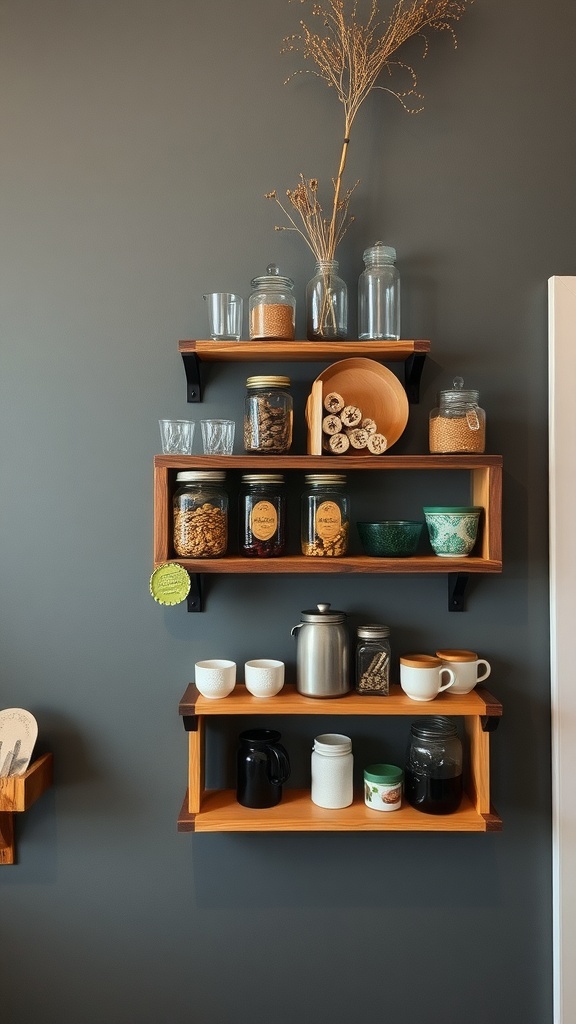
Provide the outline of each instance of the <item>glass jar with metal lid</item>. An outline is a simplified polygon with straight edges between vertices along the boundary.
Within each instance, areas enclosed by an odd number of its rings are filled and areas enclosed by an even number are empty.
[[[356,680],[355,689],[359,694],[389,696],[389,676],[391,652],[389,639],[390,631],[389,626],[378,624],[369,624],[357,626],[356,665]]]
[[[329,474],[324,473],[305,475],[306,488],[302,497],[301,530],[301,545],[303,554],[309,556],[341,556],[347,554],[350,516],[349,498],[345,490],[346,476],[342,474]]]
[[[224,487],[225,471],[187,471],[178,473],[176,478],[177,486],[173,499],[173,546],[177,555],[187,558],[213,558],[222,556],[226,553],[228,537],[228,498]]]
[[[266,269],[266,274],[251,281],[252,289],[249,299],[249,331],[250,339],[264,339],[293,340],[295,333],[295,314],[296,302],[293,292],[294,282],[289,278],[280,275],[278,267],[274,264],[269,264]]]
[[[246,383],[247,392],[245,401],[244,422],[244,448],[247,453],[282,454],[289,452],[292,443],[293,403],[289,389],[291,382],[288,376],[250,376]]]
[[[483,453],[485,449],[485,437],[486,419],[484,410],[479,406],[479,390],[464,389],[463,377],[454,377],[453,388],[441,391],[439,395],[438,406],[431,410],[429,421],[429,448],[431,453]]]
[[[256,558],[277,557],[284,554],[286,543],[286,500],[284,488],[284,476],[280,474],[243,474],[242,479],[242,486],[240,498],[240,551],[243,556]]]
[[[431,814],[447,814],[456,811],[460,805],[463,794],[463,764],[462,743],[457,734],[457,728],[452,719],[444,716],[431,716],[412,721],[405,770],[405,796],[409,803],[418,810]]]

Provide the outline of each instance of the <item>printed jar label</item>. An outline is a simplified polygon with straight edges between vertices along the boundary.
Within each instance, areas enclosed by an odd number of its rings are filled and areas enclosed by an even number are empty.
[[[336,538],[341,531],[342,523],[342,518],[340,509],[337,503],[333,501],[324,501],[317,508],[315,520],[315,531],[317,536],[324,540],[332,540]]]
[[[278,523],[277,511],[272,503],[268,501],[262,500],[255,503],[250,514],[250,528],[254,537],[259,540],[266,541],[272,538],[277,531]]]

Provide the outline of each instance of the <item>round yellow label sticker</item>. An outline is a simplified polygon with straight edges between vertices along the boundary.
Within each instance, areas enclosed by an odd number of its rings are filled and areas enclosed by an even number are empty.
[[[190,577],[187,571],[178,563],[173,562],[164,564],[156,568],[150,577],[150,592],[155,601],[160,604],[169,606],[178,604],[184,601],[188,595],[191,585]]]

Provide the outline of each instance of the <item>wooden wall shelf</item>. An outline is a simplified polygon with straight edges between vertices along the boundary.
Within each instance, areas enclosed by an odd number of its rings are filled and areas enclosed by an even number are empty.
[[[0,778],[0,864],[15,864],[14,816],[14,812],[24,812],[52,785],[53,758],[51,753],[47,753],[33,762],[23,775]]]
[[[219,700],[210,700],[201,696],[191,683],[180,702],[180,710],[189,738],[188,788],[178,821],[178,829],[185,832],[306,831],[469,831],[484,832],[501,830],[503,823],[490,804],[489,743],[490,735],[502,714],[502,705],[481,685],[467,695],[440,695],[433,701],[418,704],[406,696],[397,685],[392,685],[390,697],[361,696],[352,692],[339,699],[312,699],[298,694],[294,685],[287,684],[277,696],[267,699],[252,697],[243,685],[238,685],[229,697]],[[205,765],[205,724],[208,716],[275,716],[279,715],[332,716],[419,716],[437,714],[462,717],[469,745],[469,773],[464,800],[457,813],[437,816],[418,812],[405,802],[399,811],[378,814],[365,807],[362,793],[356,793],[351,807],[335,810],[320,808],[313,804],[308,790],[295,790],[285,787],[282,801],[275,807],[262,810],[249,809],[238,804],[234,790],[206,790],[204,785]]]

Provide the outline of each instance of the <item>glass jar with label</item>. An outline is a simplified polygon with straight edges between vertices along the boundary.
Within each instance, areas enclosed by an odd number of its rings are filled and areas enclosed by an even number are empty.
[[[464,389],[463,378],[455,376],[452,389],[440,391],[437,407],[431,410],[429,420],[429,448],[431,453],[483,453],[485,449],[485,437],[486,419],[484,410],[479,406],[479,391]]]
[[[242,487],[240,499],[240,551],[243,556],[256,558],[277,557],[284,554],[286,543],[286,499],[284,489],[284,476],[280,474],[243,474],[242,479]]]
[[[357,626],[356,665],[356,680],[355,689],[360,694],[389,696],[389,676],[391,652],[389,639],[390,631],[389,626],[377,624],[368,624]]]
[[[428,814],[448,814],[458,810],[463,794],[463,761],[462,744],[457,734],[456,724],[446,716],[431,716],[412,721],[405,770],[405,796],[409,803],[416,809]]]
[[[225,475],[224,471],[187,471],[178,473],[176,478],[177,486],[173,499],[173,544],[176,555],[186,558],[214,558],[223,556],[226,552],[228,539],[228,498],[224,487]]]
[[[365,267],[358,280],[358,340],[398,340],[400,336],[400,276],[395,264],[396,256],[395,248],[385,245],[380,240],[363,252]]]
[[[280,275],[278,267],[273,263],[266,267],[266,274],[251,281],[252,289],[249,299],[249,339],[293,340],[295,333],[295,314],[296,302],[293,292],[294,282],[289,278]]]
[[[305,475],[306,489],[302,498],[302,525],[301,538],[302,554],[309,556],[341,556],[347,554],[350,516],[349,497],[345,491],[346,475],[329,473]]]
[[[250,376],[246,383],[247,392],[245,401],[244,422],[244,448],[247,453],[284,454],[289,452],[292,442],[293,412],[293,401],[289,389],[291,382],[288,376]]]

